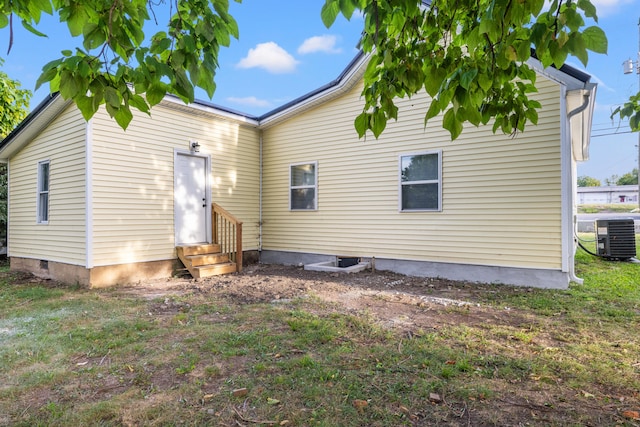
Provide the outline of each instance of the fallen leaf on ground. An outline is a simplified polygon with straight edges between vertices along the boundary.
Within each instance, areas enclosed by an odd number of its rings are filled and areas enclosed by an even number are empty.
[[[361,411],[366,407],[368,406],[368,402],[366,400],[356,399],[353,401],[353,405],[357,410]]]
[[[280,400],[271,398],[267,398],[267,404],[272,405],[278,405],[280,402]]]
[[[232,391],[233,396],[238,397],[242,397],[247,395],[248,393],[248,389],[246,388],[239,388]]]
[[[640,413],[639,411],[635,411],[627,410],[629,411],[625,411],[621,414],[626,418],[636,420],[640,420]]]

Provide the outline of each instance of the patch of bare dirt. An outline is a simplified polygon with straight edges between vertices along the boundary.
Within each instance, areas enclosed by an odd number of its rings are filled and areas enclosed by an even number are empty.
[[[150,299],[165,298],[164,302],[155,305],[153,310],[178,312],[186,309],[167,296],[188,293],[203,293],[239,304],[286,301],[309,296],[334,304],[347,312],[368,313],[385,325],[409,330],[436,328],[443,325],[500,323],[516,327],[531,325],[532,318],[509,308],[498,310],[481,303],[482,296],[500,291],[496,286],[434,278],[413,277],[384,271],[351,273],[332,273],[309,271],[299,267],[276,265],[251,265],[239,274],[220,276],[197,280],[188,277],[142,282],[134,286],[123,288],[123,292]],[[511,290],[515,292],[528,292],[526,288]]]

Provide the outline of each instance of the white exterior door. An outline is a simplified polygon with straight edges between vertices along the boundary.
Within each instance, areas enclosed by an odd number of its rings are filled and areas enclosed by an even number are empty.
[[[174,216],[176,245],[203,243],[210,242],[210,215],[211,209],[209,200],[208,169],[209,161],[208,157],[196,155],[189,153],[176,152],[174,166]]]

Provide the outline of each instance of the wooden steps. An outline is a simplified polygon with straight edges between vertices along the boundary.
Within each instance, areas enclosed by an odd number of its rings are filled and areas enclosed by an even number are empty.
[[[237,272],[237,264],[229,260],[229,256],[220,252],[221,249],[219,244],[198,244],[194,245],[178,246],[176,248],[178,257],[190,273],[195,279]]]

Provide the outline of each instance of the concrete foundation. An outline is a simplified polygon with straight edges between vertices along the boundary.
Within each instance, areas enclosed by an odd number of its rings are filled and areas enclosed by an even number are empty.
[[[120,285],[134,284],[146,280],[168,278],[173,276],[176,270],[183,267],[179,260],[174,259],[103,266],[88,269],[83,266],[69,264],[52,261],[15,257],[10,257],[10,269],[16,271],[27,271],[40,278],[50,279],[69,284],[78,284],[90,288],[99,288]],[[258,251],[243,251],[243,266],[258,262],[259,256]]]
[[[25,258],[15,257],[10,257],[10,269],[13,271],[25,271],[33,274],[38,277],[46,279],[50,279],[70,284],[79,284],[85,286],[89,286],[90,280],[90,270],[81,266],[51,261]]]
[[[165,278],[171,277],[178,267],[178,260],[165,260],[95,267],[90,270],[82,266],[51,261],[14,257],[10,257],[10,269],[17,271],[27,271],[38,277],[50,279],[69,284],[78,284],[90,288],[97,288],[136,283],[145,280]]]
[[[505,267],[419,261],[377,258],[370,260],[376,270],[385,270],[411,276],[424,277],[435,277],[479,283],[487,283],[557,289],[567,289],[569,282],[569,274],[558,270],[527,268]],[[319,254],[262,250],[260,262],[267,264],[304,265],[318,263],[328,263],[335,262],[335,256]]]

